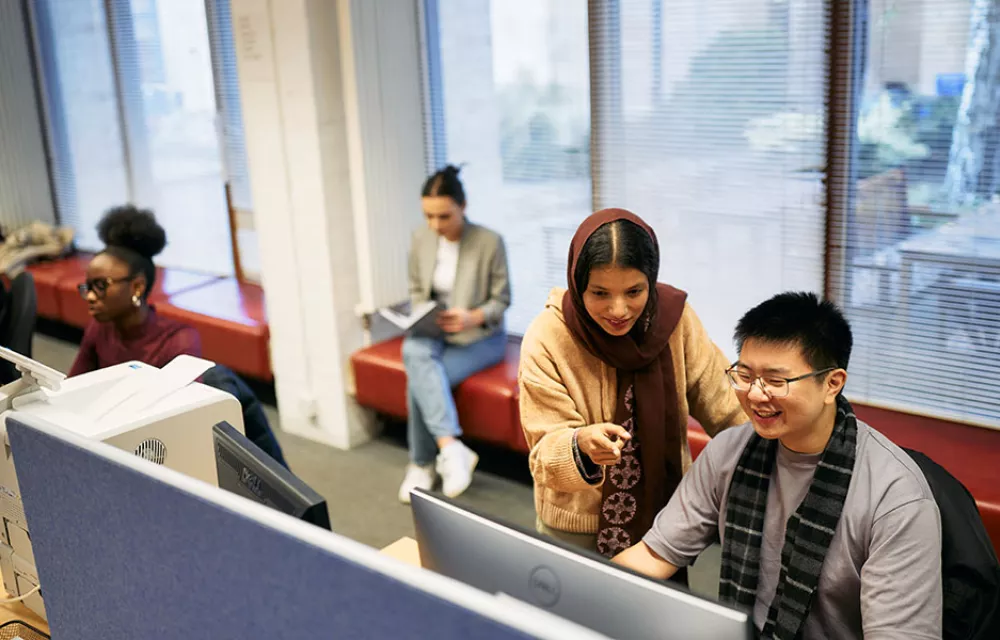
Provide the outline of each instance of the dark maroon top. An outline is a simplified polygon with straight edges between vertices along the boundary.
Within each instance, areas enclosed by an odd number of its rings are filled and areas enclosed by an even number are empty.
[[[174,320],[158,315],[151,306],[146,321],[125,335],[119,333],[112,323],[99,323],[92,320],[85,331],[78,354],[68,375],[72,376],[135,360],[160,368],[172,361],[176,356],[184,354],[201,357],[200,337],[194,328]]]

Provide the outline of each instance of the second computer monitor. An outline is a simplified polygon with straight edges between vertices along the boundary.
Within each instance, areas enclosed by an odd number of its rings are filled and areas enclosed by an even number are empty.
[[[753,637],[753,624],[749,614],[671,586],[629,572],[594,554],[578,553],[527,531],[499,523],[440,497],[419,490],[412,493],[412,510],[422,566],[491,593],[504,593],[537,606],[610,637],[667,640],[747,640]]]
[[[247,438],[226,422],[220,422],[213,427],[213,434],[219,487],[231,492],[329,530],[330,526],[327,504],[325,499]]]

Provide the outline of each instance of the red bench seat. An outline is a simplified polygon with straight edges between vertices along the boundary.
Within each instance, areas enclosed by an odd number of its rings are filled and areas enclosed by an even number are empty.
[[[223,278],[174,294],[157,306],[158,313],[194,327],[200,333],[203,357],[227,366],[238,373],[269,381],[273,379],[269,355],[269,327],[267,322],[263,291],[258,285],[238,282],[233,278]]]
[[[59,260],[39,262],[28,266],[27,271],[31,273],[35,282],[38,315],[47,319],[64,322],[61,303],[60,288],[60,283],[72,283],[76,285],[84,280],[87,266],[92,257],[88,254],[77,254]]]
[[[250,283],[239,283],[233,278],[223,278],[171,268],[158,268],[156,282],[149,299],[161,314],[192,326],[199,331],[205,358],[227,366],[239,373],[267,381],[273,380],[269,355],[269,330],[266,317],[263,292],[260,286]],[[84,329],[90,320],[86,303],[79,295],[77,286],[85,280],[86,268],[93,256],[82,253],[58,260],[33,264],[27,267],[35,279],[38,316]]]
[[[517,371],[519,355],[519,342],[512,342],[508,345],[506,361],[472,376],[455,389],[455,398],[460,424],[465,434],[474,439],[487,442],[527,454],[528,449],[520,424],[518,408]],[[396,338],[355,352],[351,357],[358,403],[386,415],[402,419],[407,417],[406,394],[406,375],[401,355],[402,338]]]
[[[974,496],[985,526],[993,542],[994,548],[1000,550],[1000,462],[1000,431],[907,414],[871,407],[856,405],[855,409],[858,417],[882,433],[899,446],[922,452],[955,476]]]
[[[858,416],[901,446],[923,452],[947,469],[966,486],[975,498],[984,523],[996,549],[1000,549],[1000,473],[997,462],[1000,458],[1000,432],[991,430],[857,405]],[[474,375],[456,388],[455,395],[461,425],[467,436],[522,452],[528,451],[520,425],[517,403],[517,367],[520,343],[511,342],[504,363]],[[401,339],[394,339],[357,351],[351,358],[355,381],[357,402],[363,406],[397,418],[406,418],[406,377],[401,354]],[[709,437],[696,421],[688,419],[688,440],[693,457],[697,457],[708,443]]]

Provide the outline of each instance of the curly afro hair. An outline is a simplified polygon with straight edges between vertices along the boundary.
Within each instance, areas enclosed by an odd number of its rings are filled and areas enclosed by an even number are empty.
[[[164,230],[156,220],[152,211],[145,209],[139,209],[132,204],[111,208],[103,217],[97,225],[98,235],[106,247],[118,247],[130,250],[149,260],[160,253],[166,247],[166,235]]]
[[[144,301],[155,284],[156,269],[152,259],[166,247],[166,235],[164,229],[158,224],[152,211],[138,208],[130,204],[110,209],[98,223],[97,230],[100,238],[105,245],[104,253],[111,255],[129,264],[130,275],[142,274],[146,281],[146,289],[141,293]]]

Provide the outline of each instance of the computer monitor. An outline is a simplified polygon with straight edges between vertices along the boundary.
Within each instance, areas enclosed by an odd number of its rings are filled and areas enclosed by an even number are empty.
[[[314,524],[327,530],[331,529],[327,505],[325,499],[224,420],[213,427],[213,436],[217,467],[218,484],[220,488]]]
[[[747,640],[755,635],[752,620],[748,613],[693,594],[681,588],[648,578],[613,564],[599,555],[576,549],[512,525],[504,524],[438,496],[417,489],[410,498],[421,561],[424,567],[491,593],[502,592],[611,637],[643,639],[674,639]]]

